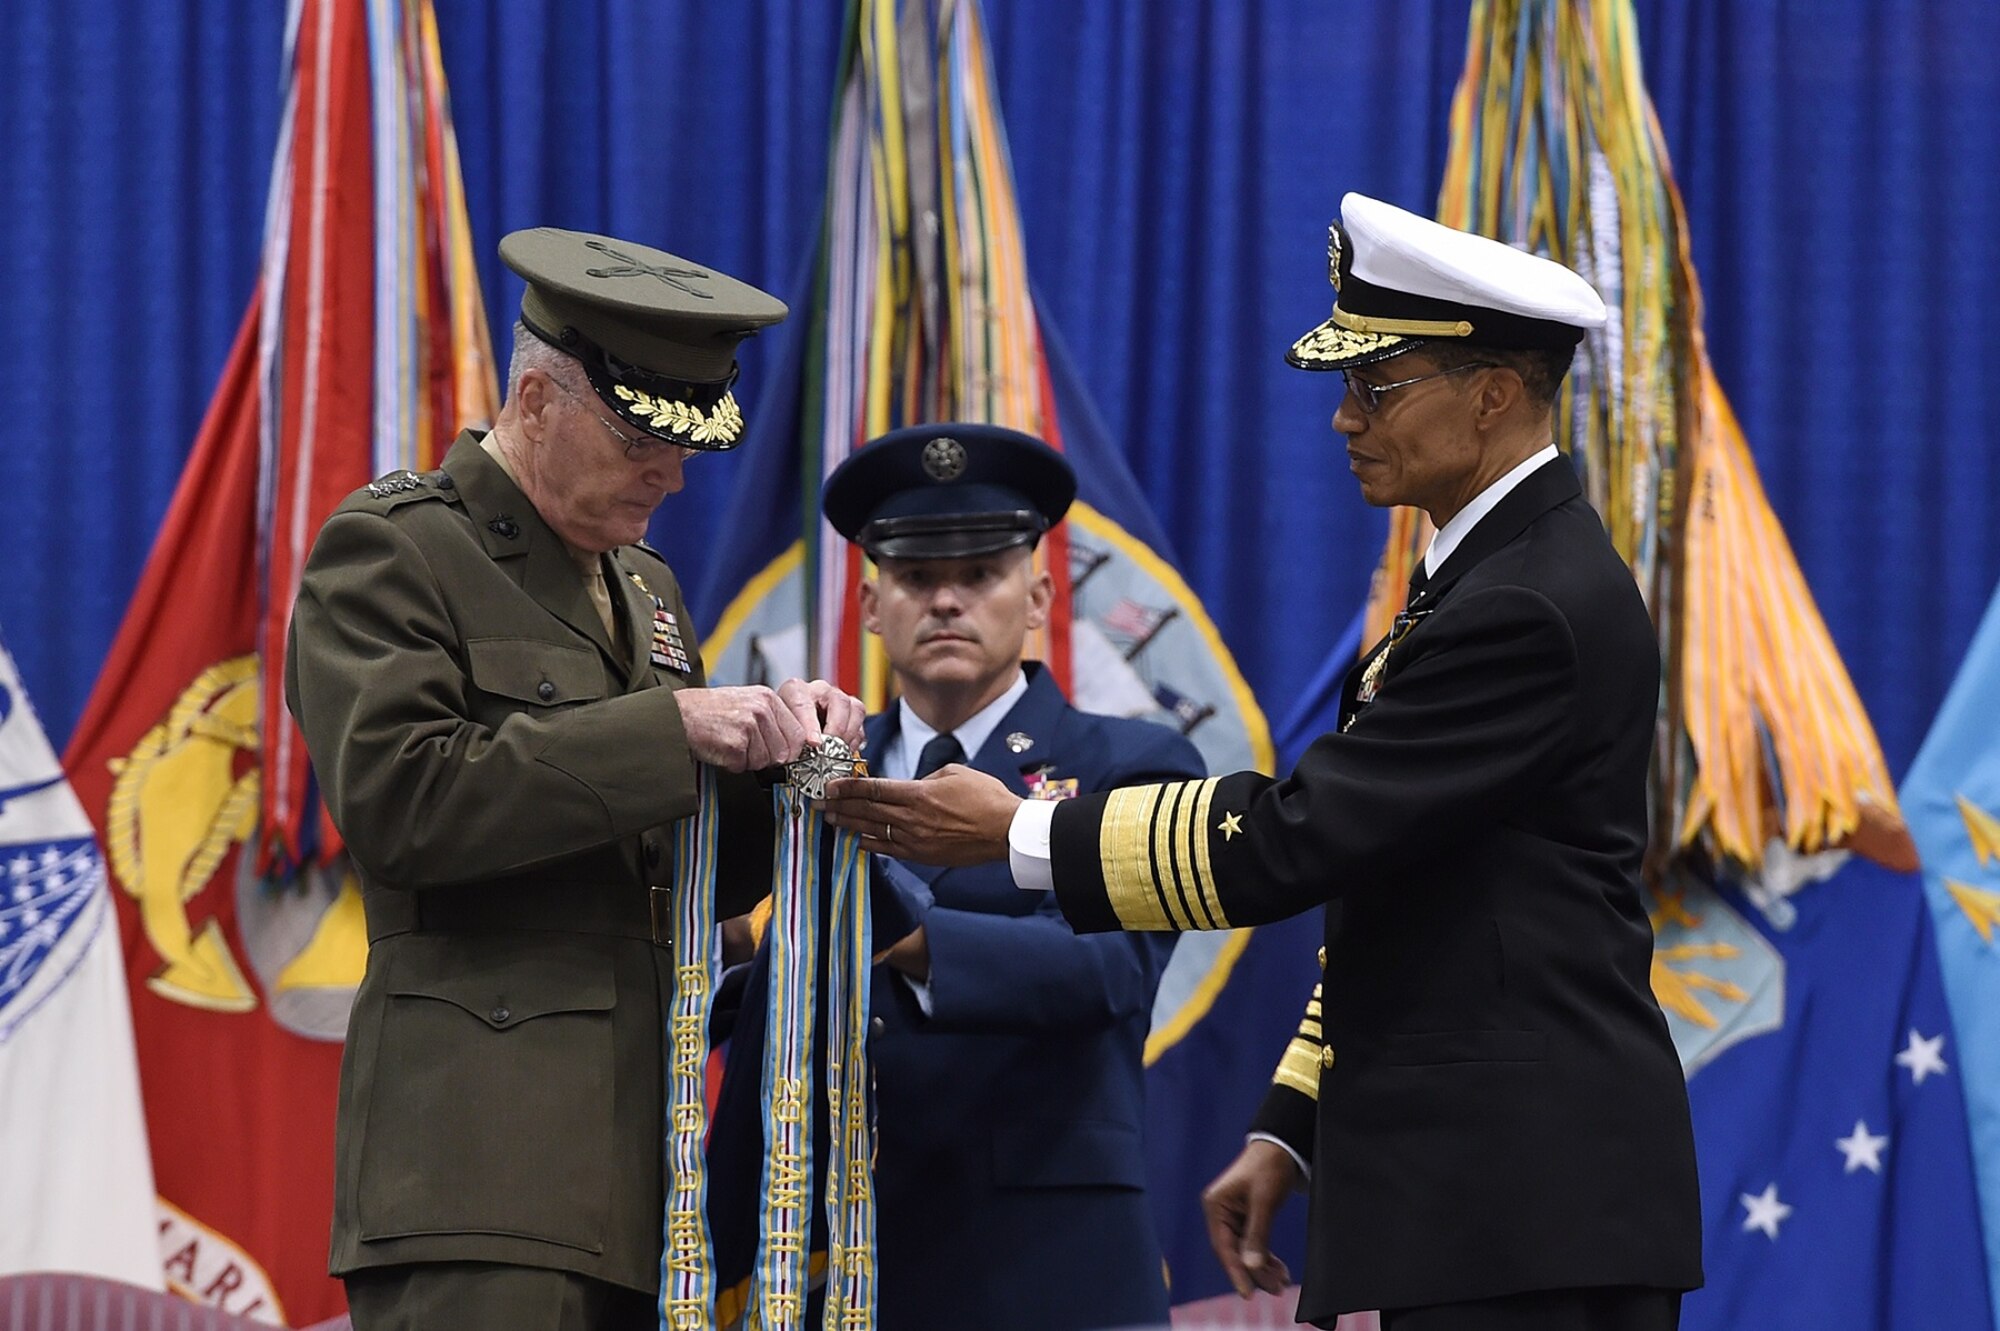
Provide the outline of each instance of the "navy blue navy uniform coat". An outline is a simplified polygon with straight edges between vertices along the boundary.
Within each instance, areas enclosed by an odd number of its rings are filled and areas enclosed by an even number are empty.
[[[1359,701],[1360,667],[1346,681],[1349,726],[1317,740],[1283,780],[1252,774],[1075,799],[1054,814],[1050,862],[1063,911],[1078,930],[1208,928],[1266,923],[1330,901],[1320,1022],[1308,1020],[1258,1120],[1313,1163],[1300,1319],[1330,1325],[1340,1311],[1456,1303],[1529,1291],[1615,1286],[1689,1289],[1702,1283],[1694,1145],[1682,1070],[1649,982],[1654,938],[1639,887],[1648,832],[1647,777],[1660,679],[1657,642],[1644,604],[1567,461],[1553,459],[1508,493],[1434,573],[1387,657],[1373,702]]]
[[[904,978],[879,964],[873,972],[870,1048],[876,1087],[879,1327],[884,1331],[1048,1331],[1164,1323],[1168,1307],[1161,1253],[1145,1190],[1143,1048],[1171,940],[1162,936],[1074,934],[1048,895],[1020,891],[1004,863],[951,869],[906,865],[935,900],[921,914],[931,957],[929,1017]],[[1078,712],[1040,665],[1029,663],[1029,687],[969,763],[1027,797],[1034,772],[1090,792],[1132,783],[1196,777],[1205,769],[1192,743],[1159,723]],[[761,1147],[758,1104],[767,985],[768,947],[753,961],[729,1054],[711,1142],[710,1208],[724,1287],[745,1271],[755,1232]],[[867,722],[868,753],[883,753],[896,734],[899,707]],[[877,921],[896,912],[882,908],[886,874],[876,873]],[[824,1244],[823,1212],[815,1206],[815,1243]],[[825,1142],[822,1101],[815,1145]]]

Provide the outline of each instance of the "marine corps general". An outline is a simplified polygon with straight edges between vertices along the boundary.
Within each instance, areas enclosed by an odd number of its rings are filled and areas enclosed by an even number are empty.
[[[500,254],[526,281],[503,408],[490,433],[462,433],[436,472],[390,475],[349,497],[323,527],[308,562],[292,620],[286,684],[328,810],[360,873],[371,952],[350,1020],[340,1091],[331,1273],[345,1278],[356,1330],[654,1328],[662,1242],[665,1016],[675,985],[663,885],[671,882],[671,824],[695,811],[697,763],[723,771],[719,914],[745,911],[769,885],[771,806],[750,773],[791,760],[824,733],[861,741],[861,704],[823,681],[709,689],[675,574],[641,539],[657,506],[682,487],[687,460],[740,442],[745,422],[733,394],[738,343],[787,313],[769,294],[674,255],[613,238],[542,228],[508,235]]]

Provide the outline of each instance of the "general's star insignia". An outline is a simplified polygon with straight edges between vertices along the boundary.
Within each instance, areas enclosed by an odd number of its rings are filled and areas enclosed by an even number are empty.
[[[1226,842],[1232,840],[1234,835],[1242,833],[1241,814],[1231,812],[1226,813],[1216,829],[1222,833]]]

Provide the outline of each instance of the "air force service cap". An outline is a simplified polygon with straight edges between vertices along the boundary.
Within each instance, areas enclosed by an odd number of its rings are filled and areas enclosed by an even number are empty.
[[[929,559],[970,557],[1033,544],[1066,513],[1077,491],[1074,471],[1059,452],[1029,434],[997,426],[967,423],[940,423],[898,429],[863,446],[837,466],[825,484],[822,506],[827,519],[841,535],[861,546],[872,558]]]
[[[1454,229],[1378,200],[1351,192],[1342,199],[1341,219],[1329,228],[1329,274],[1336,293],[1332,317],[1294,342],[1285,359],[1303,370],[1337,370],[1374,363],[1433,340],[1500,349],[1571,350],[1607,317],[1603,300],[1585,279],[1567,267],[1491,239]]]
[[[787,306],[769,294],[713,270],[644,245],[586,233],[543,227],[509,233],[500,243],[501,259],[527,282],[520,319],[534,335],[580,361],[596,394],[623,420],[659,438],[695,450],[725,450],[743,438],[744,418],[731,390],[738,373],[734,350],[744,338],[787,317]]]

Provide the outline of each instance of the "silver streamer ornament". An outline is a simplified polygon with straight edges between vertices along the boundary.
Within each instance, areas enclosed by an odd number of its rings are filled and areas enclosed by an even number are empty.
[[[817,744],[806,748],[799,757],[786,766],[786,781],[811,799],[825,799],[828,783],[833,780],[867,775],[867,763],[855,754],[850,745],[839,737],[828,735]]]

